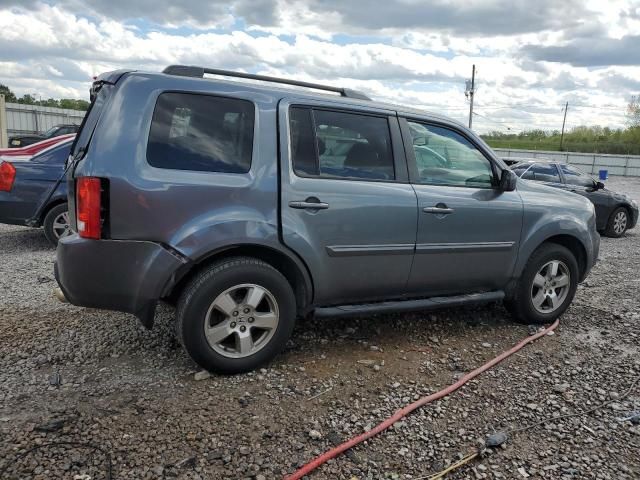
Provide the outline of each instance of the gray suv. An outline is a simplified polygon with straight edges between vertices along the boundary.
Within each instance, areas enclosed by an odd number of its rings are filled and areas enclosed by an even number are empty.
[[[297,318],[313,313],[318,316],[356,315],[414,310],[502,300],[518,322],[547,323],[562,315],[598,256],[599,243],[593,205],[582,196],[519,180],[479,137],[458,123],[444,117],[398,106],[378,103],[357,92],[341,88],[198,67],[171,66],[162,73],[119,71],[101,75],[92,86],[92,103],[67,162],[70,221],[75,233],[59,241],[55,276],[65,297],[75,305],[131,312],[151,329],[157,303],[162,299],[177,303],[176,334],[192,358],[205,369],[229,374],[250,370],[272,359],[285,346]]]

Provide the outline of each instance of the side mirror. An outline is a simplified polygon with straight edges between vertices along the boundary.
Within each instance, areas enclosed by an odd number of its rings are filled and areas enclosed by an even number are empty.
[[[604,183],[597,180],[595,189],[597,190],[604,189],[605,187]]]
[[[500,185],[499,183],[500,190],[507,192],[508,191],[514,191],[516,188],[517,180],[517,176],[512,170],[506,169],[502,171],[500,181]]]

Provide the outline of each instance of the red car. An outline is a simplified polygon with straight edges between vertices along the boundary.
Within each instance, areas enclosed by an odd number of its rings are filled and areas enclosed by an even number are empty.
[[[0,158],[10,157],[13,159],[23,159],[15,157],[23,157],[26,159],[31,157],[43,150],[75,136],[77,134],[73,133],[73,134],[62,135],[51,138],[20,148],[8,148],[0,149]]]

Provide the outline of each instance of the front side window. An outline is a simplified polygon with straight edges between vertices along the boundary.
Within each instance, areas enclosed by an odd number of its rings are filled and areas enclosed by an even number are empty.
[[[415,156],[419,183],[426,184],[458,186],[482,188],[492,188],[494,177],[490,162],[471,142],[455,131],[441,127],[413,122],[408,122],[412,138],[413,148]]]
[[[564,164],[560,164],[560,167],[564,175],[567,184],[575,185],[586,187],[594,187],[594,180],[589,176],[570,166]]]
[[[249,171],[251,164],[254,128],[254,106],[250,101],[197,94],[175,93],[163,93],[158,98],[152,119],[147,152],[147,160],[150,165],[159,168],[198,171],[233,173],[245,173]]]
[[[544,164],[540,163],[532,166],[525,174],[522,178],[529,180],[533,180],[542,182],[557,183],[561,183],[558,171],[555,165],[551,164]]]
[[[291,143],[293,167],[296,174],[303,176],[315,176],[327,178],[346,178],[368,180],[394,180],[395,175],[388,122],[386,118],[359,114],[321,110],[304,107],[291,107],[290,114]]]

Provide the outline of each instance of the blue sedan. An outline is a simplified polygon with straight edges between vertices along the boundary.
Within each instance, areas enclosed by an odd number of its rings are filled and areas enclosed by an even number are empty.
[[[65,169],[65,162],[69,154],[73,138],[43,151],[26,161],[4,161],[0,163],[0,223],[23,225],[37,228],[43,226],[45,235],[50,242],[55,245],[59,239],[70,233],[67,200],[67,185],[63,178]]]

